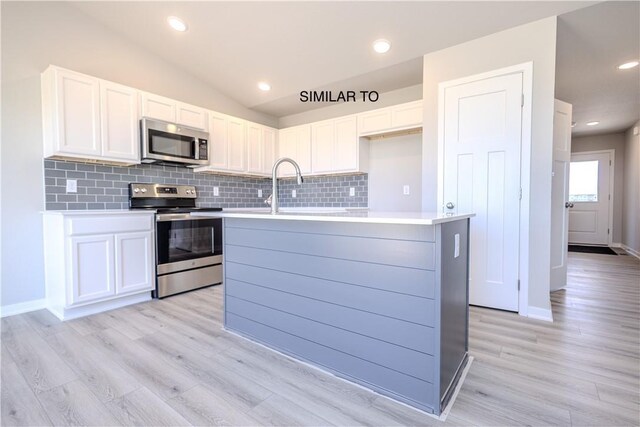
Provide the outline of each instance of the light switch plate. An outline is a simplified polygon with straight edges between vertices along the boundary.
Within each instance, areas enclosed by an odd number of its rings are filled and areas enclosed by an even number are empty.
[[[213,195],[215,196],[219,196],[219,187],[213,187]]]
[[[349,195],[350,197],[354,197],[355,195],[355,189],[354,187],[350,187],[349,191]]]
[[[292,198],[296,198],[297,197],[297,193],[295,189],[293,189],[291,193],[292,197]]]
[[[454,258],[455,258],[459,257],[460,253],[460,234],[455,234],[454,237]]]
[[[404,185],[403,188],[403,195],[410,195],[410,186],[408,185]]]
[[[263,197],[263,193],[262,189],[258,189],[258,196],[259,198]]]
[[[73,179],[67,179],[66,184],[66,192],[69,193],[77,193],[77,180]]]

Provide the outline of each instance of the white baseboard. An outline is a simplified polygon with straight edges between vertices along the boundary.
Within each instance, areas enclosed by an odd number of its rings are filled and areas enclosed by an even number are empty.
[[[610,244],[609,247],[616,248],[622,248],[622,243],[618,243],[614,242]]]
[[[40,299],[38,300],[34,300],[0,307],[0,317],[5,317],[25,313],[42,309],[46,308],[47,299]]]
[[[624,244],[620,244],[622,245],[620,247],[626,251],[626,252],[635,257],[639,259],[640,259],[640,251],[635,250],[631,248]]]
[[[545,309],[537,307],[529,306],[528,308],[528,312],[527,316],[530,318],[544,321],[553,322],[553,318],[551,309]]]

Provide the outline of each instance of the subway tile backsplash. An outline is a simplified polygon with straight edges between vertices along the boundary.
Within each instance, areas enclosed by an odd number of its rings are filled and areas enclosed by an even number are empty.
[[[266,207],[264,201],[271,193],[271,179],[194,173],[191,169],[173,166],[143,164],[125,167],[57,160],[44,160],[45,197],[46,210],[124,209],[128,209],[128,183],[135,182],[194,185],[198,191],[197,205],[203,207],[241,208]],[[335,176],[307,177],[302,185],[298,186],[295,179],[280,179],[280,207],[368,207],[368,176],[364,174]],[[77,193],[66,193],[66,179],[77,179]],[[352,186],[355,190],[355,196],[349,196],[349,190]],[[219,187],[219,196],[214,196],[214,187]],[[263,190],[263,197],[258,197],[258,189]],[[292,192],[295,188],[297,198],[292,198]]]

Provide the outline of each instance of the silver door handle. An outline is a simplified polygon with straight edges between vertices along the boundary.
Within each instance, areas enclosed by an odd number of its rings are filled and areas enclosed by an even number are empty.
[[[211,229],[211,253],[214,254],[215,254],[215,229],[213,226]]]
[[[574,206],[574,204],[569,202],[566,202],[565,204],[565,208],[573,208]]]
[[[449,202],[444,206],[448,209],[453,209],[455,207],[454,203],[450,202]]]

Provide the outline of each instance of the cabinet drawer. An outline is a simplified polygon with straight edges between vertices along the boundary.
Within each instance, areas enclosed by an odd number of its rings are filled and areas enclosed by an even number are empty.
[[[129,215],[107,216],[91,216],[67,218],[67,233],[70,235],[95,234],[116,233],[152,230],[154,218],[152,214],[147,215]]]

